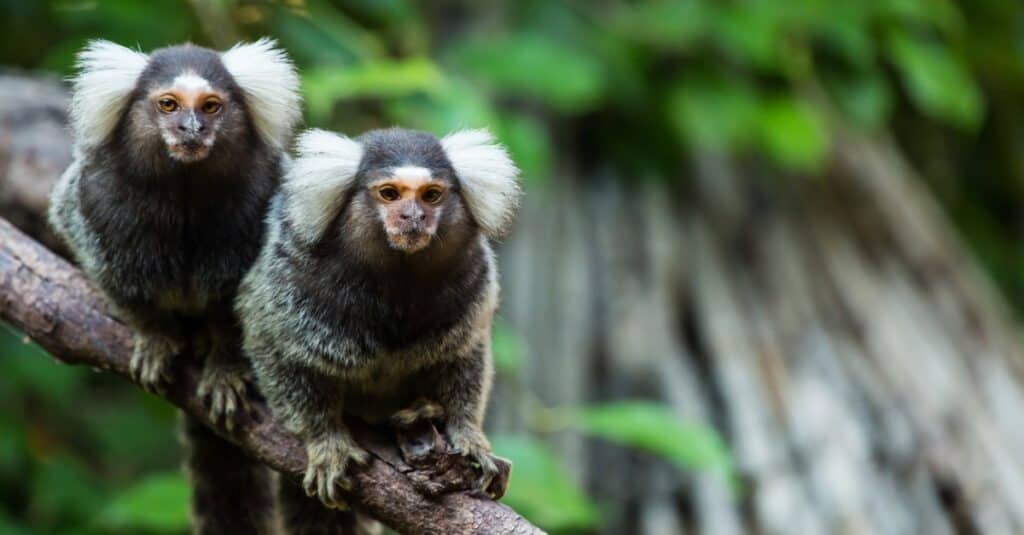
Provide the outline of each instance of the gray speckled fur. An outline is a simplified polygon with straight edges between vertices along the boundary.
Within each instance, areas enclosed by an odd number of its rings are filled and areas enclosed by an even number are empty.
[[[339,392],[344,389],[348,397],[371,395],[384,403],[372,406],[345,405],[345,409],[372,421],[380,421],[411,403],[410,394],[396,391],[403,379],[414,377],[424,368],[471,359],[480,359],[479,399],[474,400],[465,416],[478,425],[482,421],[491,372],[490,327],[499,294],[493,250],[485,237],[479,236],[473,244],[485,252],[486,286],[465,309],[456,323],[437,338],[420,340],[411,345],[393,350],[367,351],[362,343],[339,335],[329,321],[303,305],[288,282],[298,276],[315,276],[316,263],[309,247],[285,236],[282,230],[284,211],[281,206],[283,194],[279,194],[272,203],[268,218],[267,242],[255,264],[243,281],[237,301],[237,311],[243,322],[245,354],[253,360],[261,387],[285,425],[294,432],[304,434],[317,424],[288,400],[295,386],[290,375],[278,376],[279,367],[293,365],[307,370],[312,374],[333,378]],[[274,253],[280,248],[287,251],[287,259]]]
[[[286,176],[284,185],[272,202],[267,219],[266,244],[240,287],[235,309],[243,322],[243,351],[253,362],[256,378],[276,417],[306,442],[310,461],[304,485],[328,505],[343,505],[333,489],[349,485],[343,473],[349,463],[361,461],[363,454],[347,432],[340,416],[344,410],[371,422],[382,422],[424,398],[441,406],[445,431],[453,446],[481,462],[486,476],[494,469],[489,444],[481,429],[492,376],[490,332],[499,294],[495,257],[487,235],[464,200],[460,177],[437,138],[427,134],[395,129],[371,132],[358,139],[364,152],[353,151],[351,140],[339,137],[337,154],[331,154],[328,138],[317,132],[318,149],[302,155],[303,141],[293,169],[327,169],[306,159],[334,158],[340,169],[358,169],[350,175],[322,175],[337,182],[336,190],[317,183],[319,195],[298,197],[289,182],[309,185],[309,176]],[[433,177],[447,177],[452,186],[436,236],[424,250],[411,254],[389,250],[376,209],[364,186],[399,165],[427,168]],[[293,220],[299,214],[330,222],[326,227]],[[342,161],[345,151],[357,155],[360,165]],[[313,206],[336,211],[328,214],[311,213]],[[513,210],[499,201],[497,210]],[[325,201],[325,191],[338,201]],[[503,178],[516,181],[515,173]]]

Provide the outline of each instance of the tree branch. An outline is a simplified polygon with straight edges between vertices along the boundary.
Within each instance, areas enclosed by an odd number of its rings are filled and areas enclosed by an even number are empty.
[[[0,218],[0,317],[23,331],[58,360],[70,364],[86,365],[128,378],[133,335],[129,328],[111,315],[107,301],[83,273]],[[358,489],[349,501],[358,508],[402,533],[443,533],[448,534],[491,533],[527,534],[543,533],[505,505],[458,490],[430,498],[439,472],[447,478],[446,491],[473,477],[472,467],[453,456],[421,458],[396,448],[394,438],[364,424],[353,422],[356,438],[375,458],[354,475]],[[298,440],[274,422],[264,404],[253,400],[253,411],[239,421],[232,435],[210,423],[205,406],[195,395],[199,371],[195,362],[183,365],[163,395],[170,402],[199,419],[252,456],[288,477],[299,478],[306,467],[305,453]],[[507,478],[508,463],[502,477]]]

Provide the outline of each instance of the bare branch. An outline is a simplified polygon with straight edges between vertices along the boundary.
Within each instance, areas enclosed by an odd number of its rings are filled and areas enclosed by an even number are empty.
[[[89,366],[128,378],[133,332],[110,313],[107,301],[79,270],[17,229],[4,219],[0,219],[0,317],[20,329],[63,363]],[[433,467],[406,462],[391,436],[356,422],[357,440],[374,455],[373,461],[355,475],[359,490],[350,500],[356,507],[401,532],[459,534],[495,533],[526,534],[542,532],[505,505],[461,491],[430,498],[425,491],[423,483],[439,464],[433,459]],[[255,401],[253,414],[238,423],[235,433],[217,431],[252,456],[289,477],[299,478],[306,465],[305,453],[297,439],[274,422],[264,405]],[[169,401],[210,426],[205,408],[195,394],[199,368],[191,363],[179,370],[174,382],[163,395]],[[446,462],[443,470],[457,472],[451,481],[469,481],[474,475],[467,463]]]

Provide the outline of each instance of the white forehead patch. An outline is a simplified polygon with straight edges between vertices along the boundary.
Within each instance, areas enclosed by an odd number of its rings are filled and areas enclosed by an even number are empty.
[[[399,178],[419,178],[426,179],[430,178],[432,174],[430,170],[426,168],[418,166],[401,166],[392,169],[392,176]]]
[[[212,87],[209,81],[192,71],[187,71],[176,77],[172,82],[172,87],[191,92],[208,92],[212,91]]]

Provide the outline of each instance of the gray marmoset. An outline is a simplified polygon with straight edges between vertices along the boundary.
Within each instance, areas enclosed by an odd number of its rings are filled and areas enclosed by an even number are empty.
[[[340,490],[352,488],[345,469],[368,458],[342,423],[343,410],[371,422],[438,418],[453,449],[472,458],[483,470],[480,488],[486,488],[497,470],[482,425],[492,372],[490,330],[499,292],[494,254],[489,240],[505,235],[520,199],[517,169],[502,146],[485,130],[460,131],[441,139],[427,133],[398,129],[371,131],[355,139],[315,129],[300,136],[297,156],[269,210],[266,245],[240,287],[236,308],[243,325],[245,354],[253,361],[257,382],[276,417],[305,443],[309,462],[303,483],[306,493],[333,507],[346,507]],[[310,532],[302,526],[316,521],[302,513],[301,491],[282,489],[282,509],[294,532]]]
[[[212,419],[231,427],[235,413],[244,407],[249,369],[240,352],[240,329],[231,307],[241,277],[258,255],[264,228],[262,220],[288,160],[284,149],[300,116],[299,80],[290,60],[266,39],[239,45],[223,53],[192,45],[167,47],[145,54],[105,41],[93,41],[79,54],[70,112],[74,141],[74,160],[52,193],[49,220],[86,272],[110,298],[119,313],[137,332],[130,370],[138,381],[151,390],[172,379],[171,361],[189,347],[204,360],[199,392],[208,405]],[[193,512],[196,533],[268,533],[273,505],[269,473],[195,420],[186,419],[183,426],[194,489]]]

